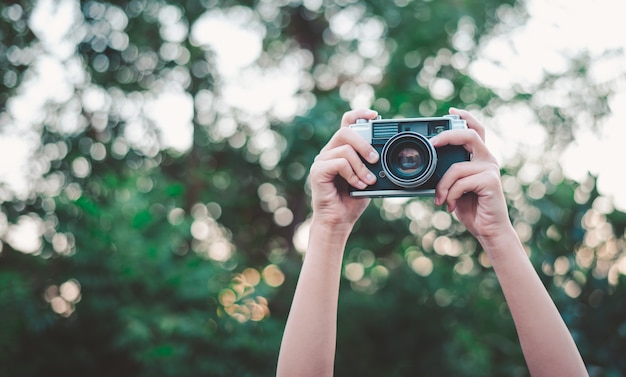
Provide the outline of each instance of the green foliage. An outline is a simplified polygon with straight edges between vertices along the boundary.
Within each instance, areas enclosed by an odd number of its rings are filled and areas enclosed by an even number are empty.
[[[450,106],[492,109],[506,101],[471,79],[463,62],[474,58],[476,44],[502,22],[503,14],[516,15],[518,24],[525,20],[521,5],[512,0],[466,1],[322,1],[319,8],[311,1],[171,1],[123,0],[76,2],[76,21],[65,38],[76,43],[70,57],[55,58],[76,77],[69,97],[50,98],[32,125],[36,136],[30,192],[20,195],[3,182],[0,223],[0,376],[64,375],[75,376],[272,376],[283,329],[302,259],[296,244],[310,214],[306,175],[313,158],[335,131],[352,98],[373,88],[373,106],[385,116],[444,114]],[[336,375],[382,376],[429,375],[480,376],[527,376],[527,372],[511,319],[496,280],[479,245],[450,215],[423,198],[404,201],[375,200],[360,220],[349,243],[345,263],[362,270],[362,275],[345,272],[340,297]],[[514,223],[535,265],[573,333],[593,376],[626,374],[625,350],[623,254],[626,214],[615,210],[598,192],[593,178],[581,183],[564,179],[555,171],[543,171],[536,182],[525,182],[518,174],[524,163],[521,157],[519,165],[503,167],[503,179]],[[8,105],[17,99],[29,77],[36,77],[35,55],[57,56],[28,23],[35,5],[27,0],[0,4],[0,131],[16,124]],[[218,52],[191,39],[190,31],[206,12],[226,12],[230,21],[246,20],[264,30],[263,50],[245,76],[232,78],[220,70]],[[245,81],[273,68],[288,74],[287,56],[300,68],[296,91],[273,106],[254,111],[238,107],[245,90],[235,103],[227,101],[229,83]],[[187,150],[172,148],[144,105],[167,90],[184,92],[194,101],[193,138]],[[23,251],[10,240],[8,228],[24,220],[37,223],[41,247]],[[570,134],[571,109],[535,108],[555,141],[564,129]],[[608,93],[600,92],[588,105],[597,119],[606,114]],[[448,95],[434,98],[428,84],[436,78],[450,81],[453,89]],[[336,22],[340,13],[357,26],[341,35]],[[462,51],[452,40],[463,26],[469,39]],[[569,75],[587,75],[584,59],[575,63]],[[94,89],[106,99],[100,107],[88,101]],[[518,89],[512,101],[527,101],[530,94]],[[276,110],[293,98],[296,110]],[[135,124],[142,124],[141,137],[131,138]],[[70,118],[80,126],[63,128]],[[545,85],[553,85],[556,78],[548,76]]]

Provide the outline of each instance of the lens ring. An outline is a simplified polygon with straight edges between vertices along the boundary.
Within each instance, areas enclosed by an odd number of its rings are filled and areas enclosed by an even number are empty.
[[[437,155],[435,149],[425,136],[414,132],[402,132],[395,135],[386,142],[381,153],[382,161],[382,167],[390,181],[398,186],[409,189],[418,187],[430,179],[434,172],[437,164]]]

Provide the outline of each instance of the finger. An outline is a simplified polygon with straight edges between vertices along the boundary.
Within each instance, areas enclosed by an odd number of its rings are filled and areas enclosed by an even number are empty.
[[[445,200],[449,212],[452,212],[456,209],[459,198],[460,199],[465,195],[471,193],[475,194],[479,197],[489,196],[495,194],[500,183],[492,184],[499,181],[498,178],[494,172],[489,170],[483,170],[480,173],[464,177],[458,180],[450,187]]]
[[[367,184],[362,180],[359,177],[353,169],[347,159],[343,158],[335,158],[337,159],[315,161],[311,169],[311,175],[315,181],[323,183],[329,183],[334,182],[336,176],[340,176],[350,185],[358,189],[363,189],[367,187]]]
[[[358,155],[356,151],[349,145],[343,145],[321,153],[321,154],[316,157],[316,160],[325,161],[343,158],[347,160],[353,170],[361,180],[370,185],[376,183],[376,178],[372,172],[368,168]]]
[[[487,148],[479,134],[474,129],[460,129],[458,130],[448,130],[440,133],[429,140],[434,147],[439,147],[447,145],[454,145],[463,146],[466,150],[472,154],[472,158],[480,160],[495,161],[495,159],[491,154]]]
[[[497,179],[499,179],[499,171],[497,165],[487,162],[478,162],[474,161],[472,162],[459,162],[452,165],[446,172],[440,180],[436,188],[435,201],[435,205],[442,205],[447,199],[451,189],[457,182],[463,179],[480,174],[485,171],[495,171],[496,173]]]
[[[454,212],[457,207],[457,203],[460,198],[469,194],[472,195],[477,195],[473,192],[477,189],[477,182],[473,178],[476,176],[469,177],[463,178],[455,182],[455,184],[451,187],[445,200],[447,212]],[[471,191],[463,191],[467,188],[467,189]]]
[[[379,114],[375,111],[370,109],[358,109],[356,110],[352,110],[347,112],[343,114],[341,122],[341,127],[346,127],[352,124],[356,123],[357,119],[372,119],[376,118]]]
[[[335,133],[331,139],[321,151],[320,155],[336,148],[346,145],[350,146],[354,150],[367,161],[372,164],[376,163],[379,158],[377,151],[373,147],[372,145],[367,142],[359,135],[354,131],[349,128],[343,127]]]
[[[466,110],[454,108],[450,108],[449,113],[453,115],[458,115],[461,119],[465,120],[467,125],[469,129],[472,129],[477,132],[477,133],[484,142],[485,140],[485,128],[471,113]]]

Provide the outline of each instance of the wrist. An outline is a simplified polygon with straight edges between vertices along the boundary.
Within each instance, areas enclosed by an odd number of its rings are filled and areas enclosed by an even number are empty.
[[[312,237],[315,232],[316,236],[321,236],[328,240],[334,241],[341,240],[346,241],[352,231],[354,224],[350,223],[334,221],[323,216],[319,216],[314,214],[311,220],[310,232]]]
[[[338,258],[338,262],[342,260],[345,246],[352,230],[352,225],[340,223],[340,224],[329,222],[313,216],[309,231],[309,236],[307,254],[315,254],[321,256],[334,256]]]
[[[477,237],[477,239],[486,253],[492,261],[504,255],[514,252],[523,251],[523,247],[518,235],[511,223],[507,221],[507,224],[497,231],[490,234]]]

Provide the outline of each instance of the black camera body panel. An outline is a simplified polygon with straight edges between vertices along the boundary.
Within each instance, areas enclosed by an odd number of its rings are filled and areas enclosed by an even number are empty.
[[[370,120],[360,119],[350,127],[373,146],[380,156],[379,161],[373,165],[363,160],[366,165],[377,177],[376,183],[361,190],[350,187],[350,195],[354,197],[395,197],[432,196],[438,183],[447,170],[455,163],[470,160],[470,156],[463,146],[447,145],[436,149],[427,140],[445,130],[467,128],[465,121],[454,115],[439,117],[399,119],[380,119]],[[407,149],[414,153],[406,153]]]

